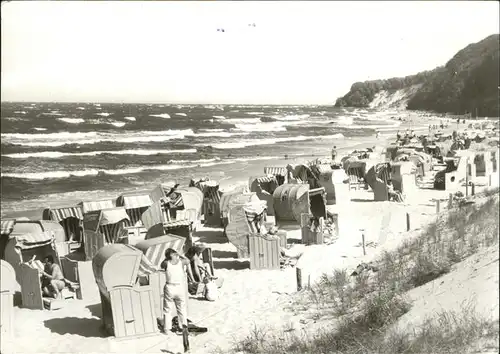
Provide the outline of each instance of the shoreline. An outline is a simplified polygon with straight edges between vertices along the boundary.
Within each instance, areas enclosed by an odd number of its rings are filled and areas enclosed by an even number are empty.
[[[401,124],[381,133],[378,140],[375,135],[359,137],[341,138],[326,141],[322,140],[314,142],[300,142],[304,149],[304,153],[285,158],[285,152],[275,153],[277,149],[269,145],[269,158],[263,157],[257,160],[242,161],[190,169],[185,172],[183,179],[174,179],[182,185],[188,185],[191,178],[208,177],[219,182],[221,191],[227,191],[243,185],[247,185],[250,177],[263,176],[264,167],[269,166],[283,167],[289,164],[297,164],[306,163],[316,158],[330,158],[332,145],[337,145],[338,160],[351,151],[376,146],[380,146],[384,148],[394,140],[396,131],[400,130],[413,129],[417,134],[427,132],[428,124],[438,124],[443,118],[435,117],[426,117],[416,116],[416,121],[409,114],[411,121],[385,117],[380,118],[391,119]],[[121,190],[98,190],[67,192],[42,195],[36,198],[23,200],[21,208],[16,208],[16,201],[2,202],[1,218],[17,218],[21,217],[34,218],[40,218],[44,209],[49,207],[53,208],[59,205],[76,204],[83,200],[117,199],[121,194],[137,191],[151,190],[158,184],[175,178],[164,178],[155,180],[136,188],[125,188]],[[450,126],[442,131],[446,133],[455,130]],[[84,199],[73,194],[84,195],[88,197]],[[464,124],[460,123],[463,129]],[[393,113],[384,113],[390,115]]]

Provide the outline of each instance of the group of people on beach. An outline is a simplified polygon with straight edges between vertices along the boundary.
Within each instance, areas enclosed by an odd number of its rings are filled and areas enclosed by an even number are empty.
[[[410,141],[412,139],[416,137],[415,132],[412,130],[407,129],[404,134],[403,136],[399,130],[398,130],[396,134],[396,142],[401,144],[404,145]]]

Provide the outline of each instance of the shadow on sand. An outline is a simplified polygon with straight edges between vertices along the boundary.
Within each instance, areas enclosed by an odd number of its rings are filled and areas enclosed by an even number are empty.
[[[14,306],[21,307],[22,307],[22,296],[21,292],[17,291],[14,294],[13,298]]]
[[[237,258],[237,252],[229,251],[225,251],[213,250],[212,252],[212,256],[215,258]]]
[[[353,202],[376,202],[375,200],[371,199],[366,199],[354,198],[350,200]]]
[[[251,268],[250,267],[250,262],[247,260],[232,260],[230,261],[214,261],[214,268],[217,269],[240,270],[247,269]]]
[[[221,243],[225,243],[229,242],[227,238],[223,235],[222,229],[218,228],[216,229],[204,230],[195,232],[194,235],[195,237],[199,237],[199,242],[205,243],[208,244]]]
[[[84,318],[68,317],[63,318],[59,318],[49,319],[44,321],[44,325],[53,332],[61,335],[68,334],[77,335],[85,337],[92,337],[103,338],[108,336],[102,329],[102,324],[100,319]]]
[[[86,307],[90,312],[92,316],[100,318],[102,317],[102,307],[100,303],[96,304],[94,304],[86,306]]]

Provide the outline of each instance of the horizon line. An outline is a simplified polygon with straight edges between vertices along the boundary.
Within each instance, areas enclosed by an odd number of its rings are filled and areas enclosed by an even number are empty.
[[[171,102],[157,102],[159,101],[151,102],[135,102],[99,101],[55,101],[21,100],[4,100],[0,101],[1,104],[8,103],[67,103],[90,104],[139,104],[172,105],[218,105],[229,106],[234,105],[241,106],[245,105],[252,106],[335,106],[335,103],[268,103],[202,103],[197,103],[189,102],[191,103]]]

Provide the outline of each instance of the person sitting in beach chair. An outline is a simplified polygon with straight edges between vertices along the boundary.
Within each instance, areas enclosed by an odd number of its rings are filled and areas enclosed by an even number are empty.
[[[387,188],[389,199],[389,201],[402,202],[403,202],[403,198],[402,194],[398,191],[395,191],[392,182],[392,180],[388,180],[387,183]]]
[[[59,265],[54,263],[54,259],[52,255],[49,255],[44,258],[44,269],[41,274],[42,274],[42,290],[44,295],[48,297],[60,298],[61,291],[65,288],[66,284],[63,274]]]
[[[204,263],[203,260],[202,254],[205,248],[204,246],[200,245],[195,245],[190,247],[186,253],[186,258],[190,260],[190,264],[187,268],[188,286],[188,292],[192,295],[198,295],[204,292],[205,283],[206,284],[211,281],[215,282],[218,289],[223,285],[223,280],[213,276],[210,265],[208,263]]]

